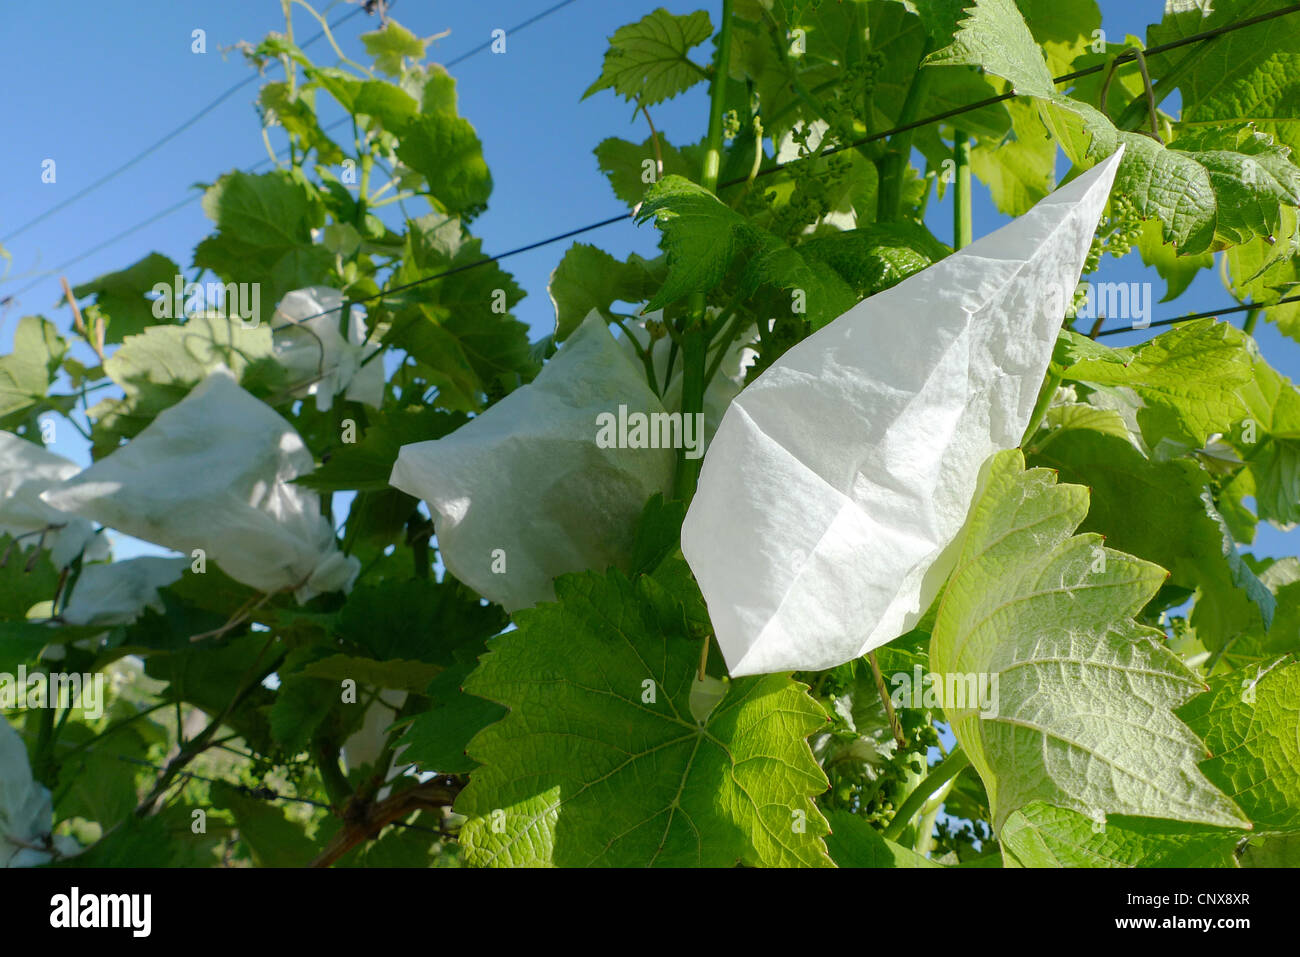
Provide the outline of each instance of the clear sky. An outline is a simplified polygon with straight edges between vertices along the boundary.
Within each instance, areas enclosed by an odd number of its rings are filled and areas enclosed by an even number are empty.
[[[250,73],[243,56],[228,47],[285,28],[278,0],[74,0],[49,5],[6,0],[0,8],[7,142],[0,156],[0,238],[88,185],[164,136]],[[488,252],[500,252],[625,211],[598,170],[592,149],[607,135],[644,140],[644,121],[611,92],[581,100],[582,93],[598,74],[608,35],[660,5],[677,14],[705,7],[717,24],[719,0],[575,0],[508,38],[505,54],[482,50],[451,69],[459,83],[460,111],[477,127],[496,184],[489,210],[472,225]],[[253,103],[258,85],[251,83],[231,95],[190,127],[111,182],[4,243],[14,258],[8,279],[0,283],[0,296],[17,295],[0,324],[0,349],[8,350],[18,316],[39,312],[66,330],[72,318],[60,301],[59,274],[74,285],[158,251],[187,266],[194,245],[211,230],[192,185],[267,159]],[[451,31],[433,46],[435,59],[449,61],[560,2],[556,0],[479,0],[457,3],[398,0],[392,15],[421,37]],[[554,318],[545,285],[567,242],[514,257],[504,263],[529,294],[516,310],[537,339],[551,330]],[[653,111],[657,127],[674,144],[699,139],[708,106],[701,86]],[[1103,24],[1113,42],[1129,33],[1144,36],[1147,22],[1160,18],[1163,0],[1102,0]],[[581,237],[618,255],[655,253],[656,232],[624,222]],[[1155,306],[1155,319],[1232,304],[1215,271],[1206,271],[1176,305]],[[1268,360],[1294,380],[1300,380],[1300,346],[1261,321],[1256,335]],[[1133,253],[1122,263],[1107,259],[1099,280],[1152,280],[1160,297],[1165,286]],[[338,41],[349,57],[364,58],[358,34],[376,27],[375,19],[361,12],[338,30]],[[1296,554],[1296,538],[1262,525],[1253,550],[1258,554]],[[190,196],[193,202],[65,268],[59,267],[109,238]],[[1005,221],[977,184],[974,234],[979,237]],[[88,463],[81,437],[64,427],[54,443],[58,452]],[[932,202],[929,220],[938,238],[951,241],[951,207]],[[318,8],[332,23],[357,8],[340,0],[319,0]],[[300,42],[318,32],[313,18],[295,5],[295,34]],[[320,63],[336,62],[323,40],[307,51]],[[191,53],[193,30],[206,30],[207,54]],[[57,182],[41,183],[41,163],[56,160]],[[1153,332],[1111,337],[1109,345],[1130,344]]]

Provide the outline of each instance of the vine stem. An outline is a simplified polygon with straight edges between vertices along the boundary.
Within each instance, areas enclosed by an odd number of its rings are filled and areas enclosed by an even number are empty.
[[[1261,309],[1257,307],[1246,312],[1243,322],[1243,331],[1248,335],[1253,335],[1254,331]]]
[[[716,192],[721,163],[723,132],[723,116],[731,46],[733,0],[723,0],[716,56],[710,83],[710,108],[706,149],[701,176],[701,185],[711,192]],[[705,382],[707,343],[704,323],[705,297],[704,293],[695,293],[690,297],[685,329],[681,335],[683,368],[682,415],[687,416],[702,412]],[[679,450],[674,496],[688,504],[697,487],[701,458],[687,458],[684,449]]]
[[[973,237],[973,225],[971,191],[970,150],[969,136],[959,127],[954,133],[954,154],[955,170],[954,193],[954,252],[970,244]]]
[[[896,842],[912,819],[923,807],[929,799],[957,776],[970,762],[968,755],[958,746],[942,761],[931,770],[929,774],[911,793],[900,808],[884,832],[884,837]]]
[[[895,711],[874,651],[870,651],[866,656],[868,660],[876,688],[882,702],[891,730],[900,749],[906,750],[907,742],[900,722]]]
[[[901,208],[903,175],[909,163],[914,130],[908,129],[894,135],[889,141],[889,149],[882,160],[878,201],[878,221],[891,222],[898,219]],[[918,119],[927,98],[933,70],[924,65],[924,60],[933,49],[933,42],[927,41],[916,71],[913,76],[895,125],[901,127],[912,123]]]

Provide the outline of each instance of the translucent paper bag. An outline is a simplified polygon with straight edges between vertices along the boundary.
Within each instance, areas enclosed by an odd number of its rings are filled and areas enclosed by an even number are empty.
[[[291,483],[293,479],[314,469],[313,457],[293,428],[272,409],[240,388],[229,371],[219,367],[177,404],[161,413],[151,424],[125,446],[41,496],[46,503],[190,556],[198,548],[233,579],[267,593],[291,588],[301,602],[326,591],[348,590],[359,569],[359,561],[340,554],[329,521],[321,514],[318,494]]]
[[[358,311],[351,311],[348,318],[348,336],[345,340],[339,330],[343,298],[340,292],[321,285],[286,293],[272,317],[274,354],[289,372],[292,382],[305,383],[294,394],[315,396],[318,411],[329,411],[337,394],[377,408],[382,406],[385,382],[382,358],[362,365],[363,360],[379,349],[378,343],[366,347],[366,326]]]
[[[33,779],[26,748],[20,735],[0,715],[0,868],[37,866],[51,861],[55,852],[66,856],[81,850],[75,841],[67,837],[50,837],[53,820],[51,793]]]
[[[445,565],[459,580],[511,611],[554,598],[552,579],[563,573],[623,564],[628,555],[637,518],[648,497],[671,486],[676,454],[672,448],[626,447],[640,443],[621,427],[639,415],[665,412],[643,375],[594,310],[530,384],[518,389],[445,438],[402,447],[390,479],[392,485],[427,502],[434,516],[439,550]],[[614,446],[602,448],[601,422],[613,423]]]
[[[85,550],[87,559],[93,560],[107,557],[110,545],[102,534],[97,534],[92,522],[59,511],[41,500],[42,492],[78,473],[81,468],[77,464],[9,432],[0,432],[0,533],[19,537],[19,546],[25,550],[41,544],[50,550],[51,561],[59,568],[66,566]]]
[[[682,548],[706,599],[715,632],[732,675],[826,669],[857,657],[910,629],[919,620],[947,576],[983,463],[993,452],[1020,444],[1118,164],[1118,153],[1049,196],[1017,220],[857,306],[786,352],[733,401],[710,447],[682,533]]]
[[[109,626],[133,623],[148,607],[159,613],[165,611],[158,590],[179,580],[189,562],[185,559],[146,556],[106,564],[100,563],[85,565],[77,579],[71,599],[59,615],[66,624],[86,626]]]

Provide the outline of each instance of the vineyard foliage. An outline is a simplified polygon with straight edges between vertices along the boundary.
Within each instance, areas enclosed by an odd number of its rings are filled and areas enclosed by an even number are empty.
[[[1300,863],[1300,559],[1252,556],[1257,525],[1300,522],[1300,391],[1268,363],[1251,334],[1261,321],[1300,342],[1300,303],[1276,303],[1300,285],[1300,14],[1140,54],[1285,7],[1281,0],[1172,1],[1144,38],[1108,39],[1094,0],[725,0],[722,15],[651,10],[592,51],[590,97],[621,97],[646,121],[662,103],[699,86],[710,100],[699,140],[591,136],[592,159],[631,218],[660,239],[658,256],[617,258],[583,237],[558,250],[549,286],[555,329],[534,341],[513,311],[525,292],[471,232],[494,188],[478,135],[425,41],[393,20],[363,36],[364,62],[317,63],[280,32],[246,51],[263,74],[257,112],[287,137],[288,156],[268,172],[214,171],[202,198],[212,229],[184,263],[159,253],[73,286],[77,320],[22,316],[0,376],[0,865],[341,866],[1221,866]],[[1221,269],[1225,301],[1254,304],[1243,326],[1210,317],[1170,326],[1136,347],[1108,348],[1069,302],[1035,418],[1022,444],[988,461],[952,574],[922,622],[873,654],[829,670],[728,678],[679,536],[700,461],[681,450],[598,447],[599,411],[704,412],[707,438],[732,397],[790,348],[856,304],[945,258],[961,238],[932,232],[926,205],[960,190],[967,169],[1003,215],[1016,216],[1123,145],[1125,151],[1083,280],[1108,257],[1136,256],[1157,270],[1174,302],[1202,270]],[[104,674],[102,707],[38,708],[7,697],[16,675]],[[932,674],[996,680],[996,711],[927,692],[899,701],[898,678]],[[46,450],[49,428],[84,431],[95,464],[86,471]],[[111,559],[104,526],[174,550],[179,557]],[[225,303],[191,299],[184,281],[223,283]],[[264,310],[257,324],[228,307],[254,287]],[[318,118],[327,105],[351,117],[334,138]]]

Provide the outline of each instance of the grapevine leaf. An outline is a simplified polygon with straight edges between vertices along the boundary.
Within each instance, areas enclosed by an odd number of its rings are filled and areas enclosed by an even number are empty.
[[[1153,79],[1162,84],[1165,74],[1177,72],[1177,85],[1182,97],[1181,127],[1216,129],[1249,121],[1291,147],[1300,149],[1300,88],[1296,85],[1300,72],[1300,22],[1293,14],[1224,34],[1210,42],[1198,43],[1152,61]],[[1283,7],[1288,0],[1221,0],[1212,4],[1167,8],[1162,21],[1147,28],[1148,46],[1172,42]]]
[[[440,583],[420,579],[386,580],[377,584],[363,583],[354,588],[340,614],[336,629],[336,636],[376,660],[411,659],[445,667],[470,660],[481,642],[505,626],[508,620],[499,606],[481,604],[479,599],[462,584],[449,577]],[[427,675],[420,684],[426,684],[433,675]]]
[[[423,691],[430,702],[430,709],[416,716],[406,733],[398,743],[408,747],[403,753],[403,760],[412,762],[422,770],[446,774],[467,774],[479,766],[467,753],[467,748],[474,735],[505,716],[506,710],[496,703],[463,691],[462,686],[475,667],[473,663],[454,666],[433,679]]]
[[[616,196],[630,207],[635,207],[642,199],[647,187],[661,177],[657,162],[662,158],[662,175],[679,175],[688,179],[697,175],[700,167],[699,145],[679,151],[660,134],[656,151],[654,137],[648,137],[641,145],[617,138],[606,138],[594,150],[600,169],[606,176]]]
[[[462,117],[442,114],[420,114],[405,125],[397,150],[397,157],[409,167],[425,177],[432,197],[448,213],[474,215],[485,207],[492,189],[492,179],[482,152],[482,145],[473,126]]]
[[[203,194],[203,210],[217,226],[218,232],[200,242],[194,252],[194,265],[210,269],[226,281],[257,284],[261,305],[277,303],[287,292],[326,282],[332,269],[332,255],[312,241],[312,230],[324,224],[324,207],[314,186],[297,171],[276,171],[255,175],[238,171],[224,175]]]
[[[361,34],[360,38],[368,54],[374,57],[375,67],[383,73],[394,76],[400,75],[403,70],[403,59],[408,58],[418,61],[423,59],[426,51],[427,41],[417,37],[407,29],[395,21],[389,19],[381,29]]]
[[[1195,255],[1179,255],[1176,247],[1163,241],[1160,223],[1153,219],[1144,223],[1138,238],[1137,248],[1145,266],[1154,266],[1157,272],[1166,283],[1167,289],[1160,302],[1172,301],[1182,294],[1201,270],[1211,268],[1214,262],[1213,254],[1208,252]]]
[[[1079,486],[1058,484],[1048,470],[1025,470],[1019,449],[994,455],[968,517],[961,554],[941,601],[931,641],[931,666],[938,674],[998,677],[1000,688],[992,708],[970,701],[948,702],[944,712],[988,790],[995,828],[1000,830],[1012,812],[1037,799],[1085,813],[1120,813],[1230,826],[1242,824],[1236,808],[1196,770],[1201,744],[1171,710],[1201,689],[1195,678],[1163,644],[1163,634],[1136,624],[1131,617],[1155,594],[1166,576],[1159,567],[1102,546],[1099,535],[1072,535],[1088,512],[1088,490]]]
[[[630,580],[615,569],[605,576],[590,572],[563,576],[555,582],[558,601],[516,614],[519,629],[494,639],[465,690],[504,704],[510,713],[472,739],[469,754],[482,763],[456,805],[470,819],[461,832],[470,864],[660,866],[829,865],[822,839],[827,827],[811,798],[827,786],[804,738],[825,722],[824,713],[787,674],[732,680],[727,695],[702,725],[691,716],[689,701],[699,662],[699,641],[689,635],[682,605],[649,575]]]
[[[840,231],[806,241],[797,248],[804,259],[825,262],[852,288],[858,301],[890,287],[946,257],[951,250],[933,236],[924,225],[909,222],[875,224],[857,229]]]
[[[1211,757],[1200,764],[1206,777],[1234,799],[1258,830],[1300,831],[1300,663],[1288,656],[1269,667],[1258,667],[1211,679],[1209,690],[1186,703],[1177,713],[1204,741]]]
[[[826,838],[827,849],[837,866],[844,868],[936,868],[941,866],[913,851],[888,840],[859,816],[844,810],[831,810],[827,816],[832,831]]]
[[[1207,319],[1181,325],[1134,349],[1111,350],[1096,357],[1082,359],[1064,368],[1063,378],[1099,385],[1123,387],[1134,390],[1145,402],[1137,417],[1145,440],[1155,450],[1163,440],[1171,440],[1191,449],[1203,447],[1211,434],[1229,432],[1247,413],[1241,392],[1255,378],[1245,336],[1233,326]]]
[[[657,278],[650,271],[647,261],[634,254],[624,263],[594,246],[576,242],[566,253],[550,276],[548,291],[556,313],[554,341],[561,342],[574,332],[593,309],[599,311],[608,322],[614,320],[609,310],[615,301],[638,303],[647,300],[658,288]]]
[[[689,50],[710,37],[713,28],[707,12],[700,10],[683,16],[673,15],[663,8],[658,8],[637,22],[620,27],[611,38],[600,76],[583,94],[583,99],[603,89],[611,89],[628,100],[650,106],[676,96],[705,78],[707,72],[687,56]]]
[[[1016,93],[1048,98],[1055,94],[1055,87],[1041,51],[1013,0],[977,0],[969,9],[950,45],[929,55],[925,62],[932,65],[975,65],[1009,81]]]
[[[301,824],[287,819],[279,806],[254,797],[224,782],[218,782],[212,786],[212,798],[215,805],[229,810],[234,816],[240,840],[248,849],[255,864],[260,867],[305,867],[316,857],[317,851],[314,842],[308,838]]]
[[[1286,833],[1282,834],[1262,836],[1251,840],[1246,847],[1240,859],[1240,866],[1256,868],[1294,868],[1300,865],[1300,833]]]
[[[1011,815],[999,836],[1006,866],[1031,867],[1235,867],[1234,848],[1245,832],[1237,829],[1211,827],[1155,818],[1118,816],[1095,820],[1073,811],[1034,801]]]
[[[971,169],[989,188],[995,204],[1000,211],[1011,216],[1021,216],[1054,189],[1056,145],[1032,105],[1013,100],[1004,105],[1012,119],[1013,136],[999,142],[977,141],[971,151]]]
[[[0,357],[0,424],[11,427],[13,422],[27,417],[45,406],[47,392],[54,379],[67,347],[54,325],[41,317],[27,316],[21,319],[15,332],[12,352]]]
[[[1082,405],[1056,407],[1048,413],[1049,431],[1029,446],[1030,463],[1057,469],[1061,481],[1084,485],[1090,489],[1090,509],[1081,529],[1102,534],[1113,548],[1161,565],[1172,572],[1172,583],[1191,588],[1201,587],[1205,600],[1217,606],[1227,603],[1237,607],[1253,601],[1265,621],[1271,620],[1275,600],[1242,560],[1208,497],[1206,472],[1188,457],[1152,462],[1133,444],[1119,412]]]
[[[369,423],[357,442],[344,445],[332,451],[327,461],[314,471],[297,479],[296,483],[318,491],[356,490],[361,491],[383,491],[391,488],[388,482],[401,445],[447,436],[466,421],[465,416],[427,407],[386,410],[368,413]]]
[[[1157,218],[1163,223],[1163,240],[1177,244],[1180,253],[1199,253],[1272,233],[1283,206],[1300,203],[1300,170],[1268,137],[1247,131],[1204,130],[1189,134],[1169,147],[1146,135],[1118,129],[1105,115],[1088,104],[1056,92],[1041,52],[1012,0],[975,0],[952,45],[931,55],[926,62],[943,65],[976,65],[1009,81],[1017,92],[1037,98],[1045,124],[1054,131],[1072,161],[1086,168],[1124,145],[1127,149],[1114,183],[1115,194],[1131,198],[1141,218]]]
[[[126,269],[104,274],[86,283],[73,287],[73,295],[79,299],[92,295],[96,296],[94,304],[110,319],[105,328],[105,343],[121,343],[126,336],[143,332],[145,328],[157,322],[153,314],[153,302],[144,297],[160,282],[171,288],[180,272],[179,266],[170,259],[155,252],[150,254]]]
[[[691,293],[711,290],[721,282],[733,264],[744,255],[748,259],[741,281],[742,289],[751,291],[765,284],[781,289],[799,289],[804,292],[808,318],[817,329],[859,301],[837,272],[820,259],[804,257],[730,208],[706,189],[679,176],[667,176],[648,191],[636,218],[642,223],[653,218],[662,234],[662,245],[666,251],[668,272],[664,283],[645,308],[652,312]]]

